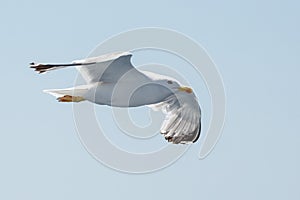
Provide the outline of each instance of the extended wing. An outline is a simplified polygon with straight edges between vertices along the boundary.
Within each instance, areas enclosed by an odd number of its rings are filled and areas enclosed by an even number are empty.
[[[183,144],[195,142],[197,141],[200,135],[201,129],[201,112],[200,107],[194,94],[193,93],[179,92],[169,97],[163,102],[152,105],[148,105],[155,110],[159,109],[163,111],[166,115],[165,119],[161,127],[161,132],[165,137],[168,141],[176,144],[181,143]]]
[[[134,75],[135,78],[141,77],[142,78],[146,78],[146,76],[140,72],[133,66],[131,62],[131,58],[132,54],[128,52],[122,52],[120,53],[112,53],[96,57],[93,57],[81,60],[76,60],[69,64],[39,64],[31,63],[30,67],[35,69],[37,72],[42,73],[53,70],[74,66],[76,67],[87,83],[98,82],[117,82],[122,76],[128,72]]]

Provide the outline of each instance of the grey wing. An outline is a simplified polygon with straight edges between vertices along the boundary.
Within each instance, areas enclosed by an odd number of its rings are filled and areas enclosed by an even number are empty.
[[[161,109],[166,115],[165,119],[161,127],[161,132],[165,137],[168,141],[176,144],[180,143],[183,144],[192,143],[197,141],[200,135],[201,129],[201,112],[200,107],[196,98],[194,94],[190,94],[183,92],[179,92],[167,98],[165,101],[158,104],[150,105],[154,110]]]
[[[142,77],[146,76],[140,72],[132,65],[131,60],[132,54],[128,52],[123,52],[121,53],[115,53],[103,55],[102,56],[89,58],[82,60],[73,61],[74,64],[81,64],[76,67],[85,80],[89,83],[94,82],[117,82],[122,76],[128,72],[129,72],[135,76],[130,76],[135,78]]]
[[[118,82],[119,79],[128,72],[130,72],[130,76],[126,76],[127,78],[142,79],[147,79],[147,77],[142,73],[135,68],[134,67],[131,62],[131,58],[132,54],[128,52],[122,52],[120,53],[112,53],[95,57],[88,58],[86,59],[73,61],[72,63],[62,64],[54,64],[34,63],[30,63],[30,68],[32,68],[39,73],[44,73],[52,70],[56,70],[69,67],[76,67],[79,71],[87,83],[98,82],[100,81],[105,82]]]

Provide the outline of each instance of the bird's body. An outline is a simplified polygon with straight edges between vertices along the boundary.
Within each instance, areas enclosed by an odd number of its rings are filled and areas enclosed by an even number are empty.
[[[57,97],[60,102],[78,102],[86,100],[96,104],[120,107],[133,107],[146,105],[155,109],[160,109],[166,114],[166,118],[161,128],[161,132],[169,142],[178,143],[186,143],[195,142],[199,137],[201,129],[201,119],[200,109],[196,97],[191,88],[181,86],[178,81],[170,77],[157,74],[151,72],[141,71],[133,67],[130,60],[131,54],[127,52],[108,54],[102,56],[75,61],[70,64],[37,64],[31,63],[31,67],[41,73],[52,70],[73,66],[77,68],[86,81],[86,85],[77,86],[72,88],[62,89],[44,90],[49,93]]]
[[[132,77],[136,77],[135,74],[131,74],[133,71],[129,71],[123,78],[116,82],[96,82],[86,86],[90,88],[84,96],[85,99],[97,104],[104,105],[119,107],[134,107],[147,105],[151,104],[155,104],[159,103],[163,99],[173,94],[173,92],[168,88],[170,83],[166,83],[169,77],[164,76],[165,80],[164,78],[159,80],[152,78],[160,75],[151,72],[143,71],[138,71],[145,76],[143,76],[137,81],[136,79],[132,79]],[[179,84],[173,81],[172,80],[173,87],[179,87]],[[94,94],[98,94],[96,99],[94,98]],[[156,94],[160,94],[159,96]],[[147,96],[144,95],[147,94]]]
[[[124,81],[120,83],[98,83],[93,85],[83,96],[86,100],[90,101],[97,104],[118,107],[133,107],[142,106],[146,105],[159,103],[161,101],[161,97],[166,98],[172,94],[172,92],[166,88],[162,88],[154,83],[153,84],[149,83],[143,86],[139,87],[134,84],[130,86],[134,86],[138,89],[130,93],[132,88],[127,86],[129,85],[127,81]],[[118,92],[114,92],[113,88],[118,88]],[[95,99],[94,94],[99,94]],[[148,95],[145,98],[145,92]],[[161,96],[156,95],[158,92]]]

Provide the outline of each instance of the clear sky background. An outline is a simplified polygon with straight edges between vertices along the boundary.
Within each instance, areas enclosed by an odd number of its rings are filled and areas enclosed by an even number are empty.
[[[298,1],[232,1],[125,1],[25,1],[1,0],[0,5],[0,28],[1,79],[0,199],[60,200],[99,199],[204,199],[208,200],[231,199],[268,199],[277,200],[281,199],[300,200],[300,138],[299,131],[300,113],[299,74],[300,30],[299,23],[300,17]],[[75,130],[71,105],[59,104],[51,97],[40,92],[46,88],[57,88],[69,86],[73,83],[77,71],[71,70],[39,76],[27,68],[30,61],[54,62],[64,62],[85,57],[98,43],[119,32],[145,26],[153,26],[174,29],[187,35],[204,46],[217,65],[223,77],[227,95],[227,118],[222,137],[213,152],[205,160],[198,160],[199,143],[193,145],[185,155],[173,165],[159,172],[142,175],[134,175],[117,172],[100,164],[87,153],[81,144]]]

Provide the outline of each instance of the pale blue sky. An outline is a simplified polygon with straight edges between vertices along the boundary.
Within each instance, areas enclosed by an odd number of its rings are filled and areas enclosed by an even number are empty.
[[[1,39],[0,45],[2,75],[1,80],[1,129],[0,152],[1,161],[0,170],[0,199],[29,199],[33,200],[92,199],[205,199],[209,200],[230,199],[273,199],[300,200],[300,137],[299,133],[300,111],[299,77],[300,27],[299,2],[295,1],[189,1],[124,1],[120,3],[113,1],[8,1],[1,0],[0,5]],[[75,130],[71,105],[59,104],[51,97],[40,92],[46,88],[57,88],[69,86],[73,83],[76,71],[70,70],[39,76],[28,69],[27,64],[32,61],[55,62],[64,62],[84,57],[99,43],[109,37],[120,32],[144,26],[153,26],[174,29],[189,36],[204,46],[217,65],[223,77],[227,95],[227,118],[222,137],[213,152],[205,160],[198,160],[199,143],[195,144],[180,160],[170,167],[156,173],[141,175],[133,175],[116,172],[100,164],[87,153],[81,144]]]

